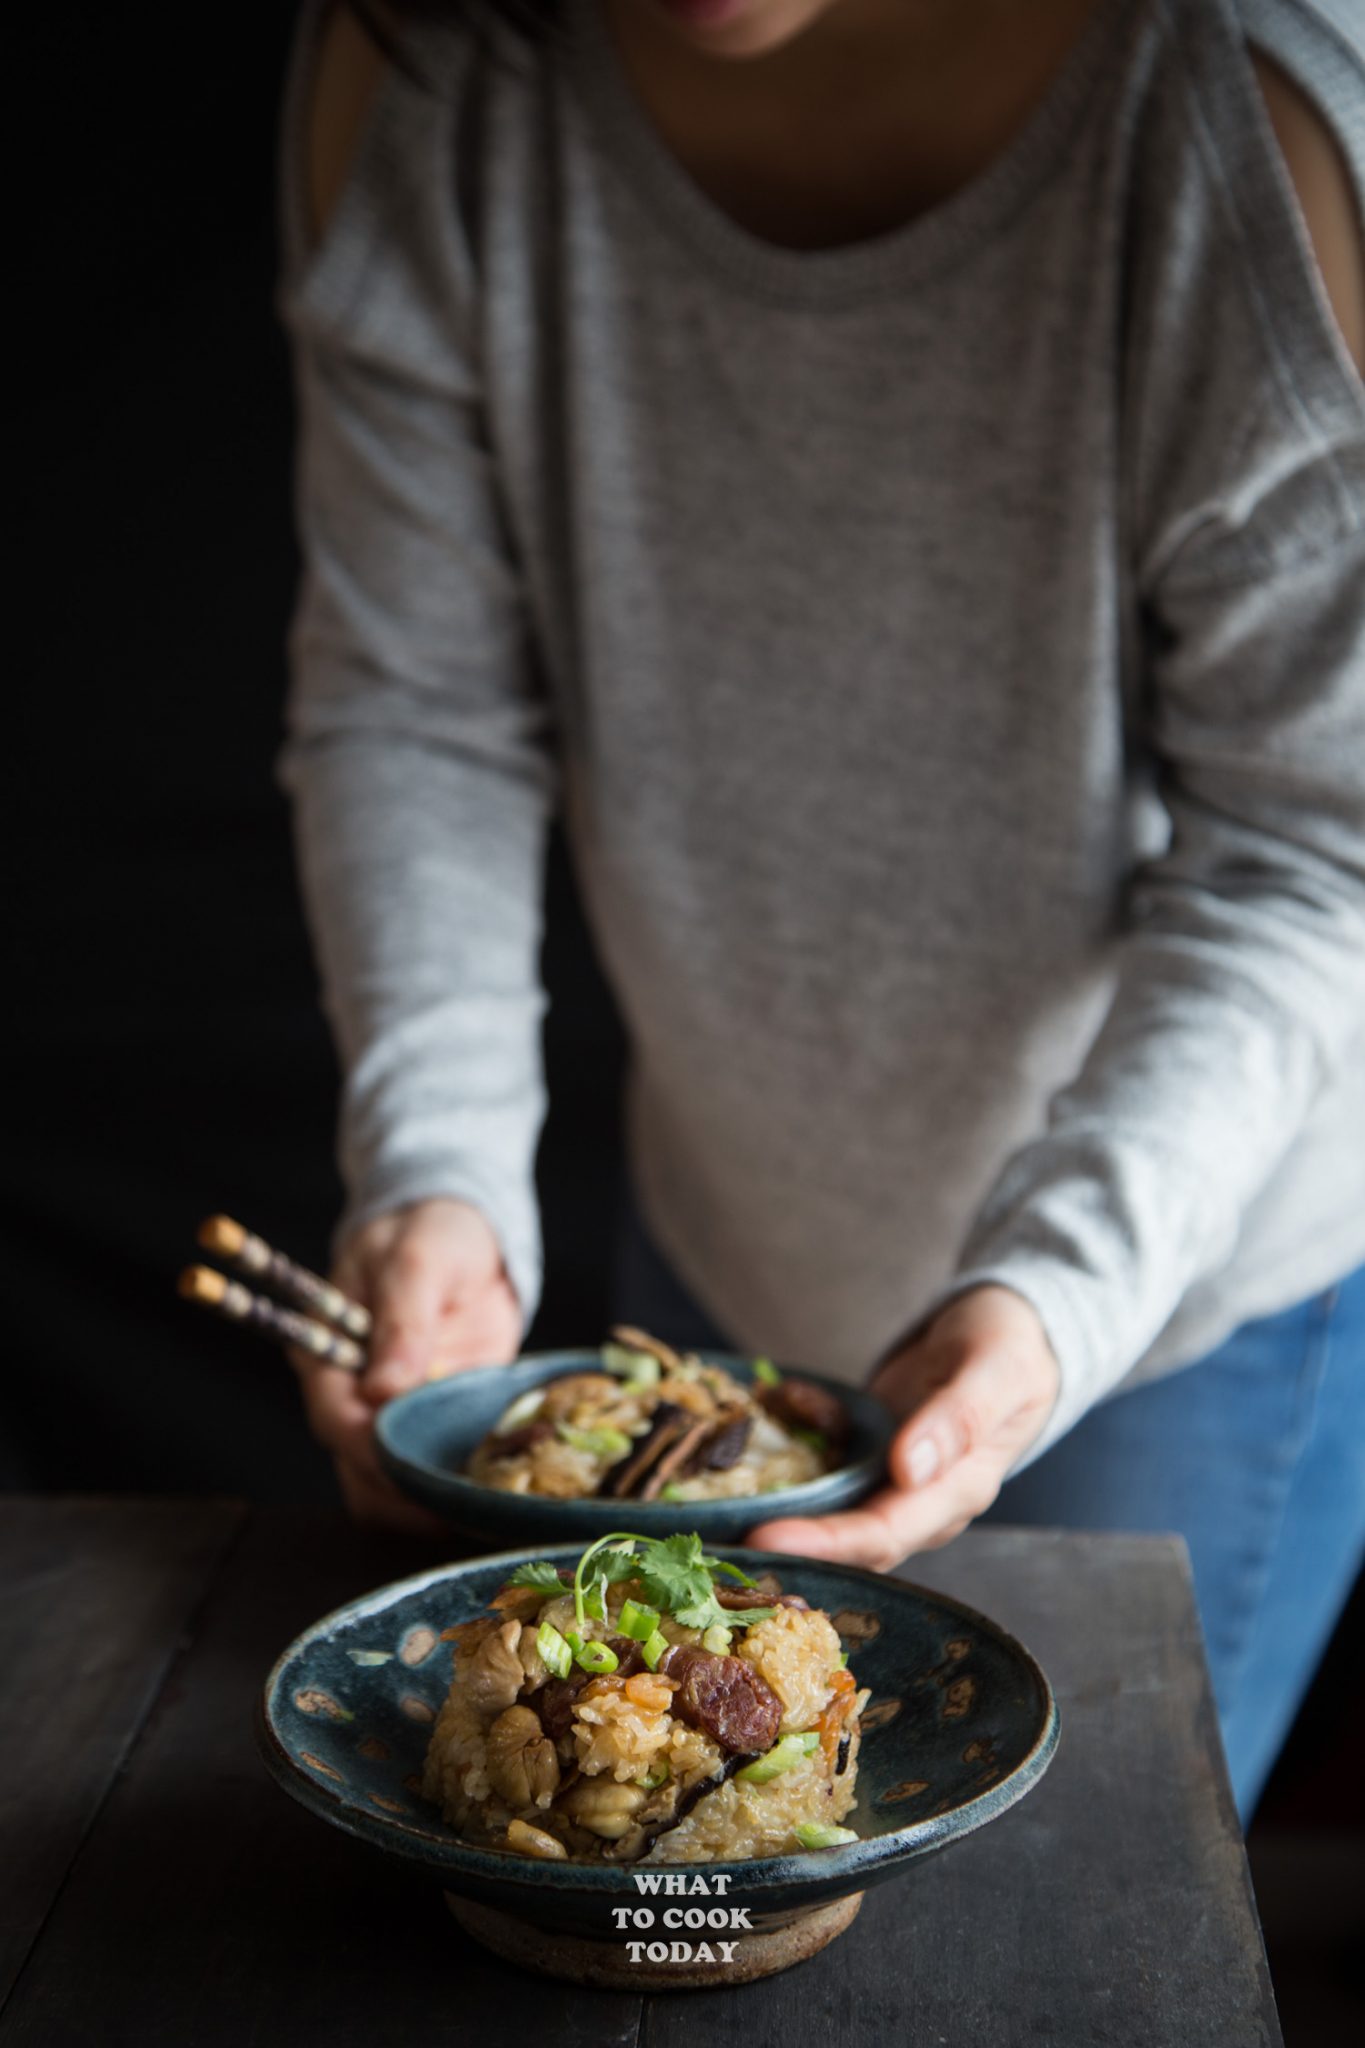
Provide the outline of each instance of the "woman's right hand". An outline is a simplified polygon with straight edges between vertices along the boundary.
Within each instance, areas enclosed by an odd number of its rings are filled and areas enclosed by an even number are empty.
[[[331,1275],[336,1284],[371,1311],[370,1365],[359,1376],[292,1350],[312,1431],[332,1453],[346,1506],[357,1521],[426,1535],[445,1532],[447,1524],[405,1499],[380,1468],[373,1441],[374,1413],[390,1398],[429,1379],[488,1364],[508,1362],[517,1355],[523,1328],[522,1313],[492,1229],[478,1208],[461,1200],[442,1198],[419,1202],[372,1220],[345,1242]]]

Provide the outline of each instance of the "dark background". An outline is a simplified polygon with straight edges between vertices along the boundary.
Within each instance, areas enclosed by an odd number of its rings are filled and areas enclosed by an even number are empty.
[[[271,1500],[335,1498],[329,1467],[302,1427],[291,1374],[275,1352],[181,1304],[173,1288],[201,1215],[225,1209],[308,1262],[321,1265],[340,1197],[331,1161],[336,1075],[297,903],[285,807],[272,779],[284,684],[283,639],[295,569],[289,498],[290,398],[286,351],[274,314],[274,135],[292,8],[143,11],[82,6],[29,18],[13,61],[10,91],[39,111],[13,227],[33,280],[21,293],[19,557],[12,604],[24,623],[11,682],[5,806],[8,1135],[0,1154],[0,1284],[8,1339],[0,1427],[0,1487],[45,1490],[244,1493]],[[1251,1831],[1253,1861],[1291,2048],[1333,2040],[1365,1827],[1358,1731],[1365,1702],[1365,1606],[1357,1593]],[[549,1277],[532,1344],[595,1342],[604,1327],[611,1223],[618,1191],[620,1034],[556,842],[548,871],[547,1056],[552,1106],[540,1160]]]
[[[9,755],[13,941],[10,1137],[0,1168],[4,1269],[15,1355],[43,1365],[7,1375],[0,1480],[12,1486],[245,1492],[270,1500],[331,1495],[330,1470],[301,1427],[291,1376],[277,1353],[179,1301],[173,1287],[202,1215],[226,1210],[309,1264],[322,1265],[341,1197],[331,1158],[337,1077],[295,889],[286,806],[273,780],[284,687],[284,635],[296,570],[290,501],[291,400],[287,351],[275,315],[274,127],[292,7],[226,13],[212,35],[186,10],[168,38],[165,13],[77,8],[35,29],[24,69],[37,85],[60,78],[65,138],[38,180],[32,368],[18,430],[34,440],[25,482],[26,563],[15,586],[31,628],[15,690],[35,728]],[[617,1198],[619,1026],[587,944],[559,840],[547,876],[548,1075],[555,1105],[542,1156],[549,1279],[531,1342],[594,1342],[605,1326],[609,1221]]]

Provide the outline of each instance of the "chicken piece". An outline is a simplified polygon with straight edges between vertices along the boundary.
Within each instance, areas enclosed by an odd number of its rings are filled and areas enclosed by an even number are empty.
[[[529,1454],[528,1491],[547,1498],[573,1499],[592,1495],[600,1463],[592,1455],[572,1448],[553,1434],[534,1447]]]
[[[668,1344],[633,1326],[617,1326],[612,1327],[611,1335],[616,1342],[627,1349],[655,1357],[665,1369],[676,1369],[681,1362],[680,1355]]]
[[[595,1408],[603,1402],[614,1402],[620,1397],[620,1382],[609,1374],[589,1373],[568,1374],[547,1383],[539,1418],[551,1423],[569,1420],[580,1404],[589,1403]]]
[[[517,1646],[517,1655],[524,1672],[522,1691],[528,1694],[538,1691],[546,1682],[550,1674],[540,1654],[538,1646],[538,1609],[537,1614],[523,1627]]]
[[[518,1818],[512,1818],[507,1827],[507,1843],[509,1848],[545,1860],[566,1861],[568,1852],[563,1842],[553,1835]]]
[[[713,1420],[718,1411],[718,1405],[712,1389],[702,1381],[670,1374],[662,1381],[660,1391],[673,1403],[698,1420]]]
[[[602,1839],[615,1841],[626,1835],[646,1798],[646,1792],[635,1784],[618,1782],[609,1776],[580,1777],[563,1796],[560,1808],[578,1825]]]
[[[514,1704],[502,1712],[493,1723],[487,1734],[487,1773],[494,1789],[514,1811],[548,1807],[559,1789],[561,1776],[557,1754],[532,1707]]]
[[[500,1626],[500,1617],[495,1614],[482,1614],[466,1622],[455,1624],[442,1631],[440,1640],[453,1643],[457,1646],[455,1656],[467,1660],[479,1644]]]
[[[524,1623],[537,1619],[545,1597],[543,1589],[529,1586],[516,1586],[508,1584],[500,1588],[489,1604],[500,1620],[514,1618]],[[522,1655],[525,1662],[526,1651],[523,1646]]]
[[[553,1435],[553,1426],[550,1421],[539,1417],[521,1426],[502,1434],[489,1434],[479,1448],[485,1462],[491,1463],[514,1458]]]
[[[517,1649],[524,1624],[514,1619],[503,1623],[479,1641],[459,1674],[460,1689],[486,1725],[515,1702],[526,1678],[526,1672]]]

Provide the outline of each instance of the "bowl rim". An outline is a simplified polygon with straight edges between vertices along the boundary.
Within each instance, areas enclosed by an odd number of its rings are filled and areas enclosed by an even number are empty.
[[[870,1391],[808,1368],[778,1365],[778,1372],[811,1381],[846,1401],[853,1422],[873,1439],[863,1454],[803,1482],[766,1493],[722,1496],[698,1501],[617,1503],[591,1494],[563,1500],[511,1493],[415,1456],[392,1441],[395,1423],[425,1406],[439,1406],[460,1383],[526,1367],[569,1366],[599,1358],[601,1347],[566,1347],[522,1354],[503,1365],[477,1366],[413,1388],[387,1402],[375,1415],[375,1438],[382,1459],[395,1478],[410,1472],[428,1486],[433,1482],[452,1491],[451,1511],[468,1504],[467,1512],[474,1513],[480,1501],[542,1505],[549,1511],[613,1510],[619,1505],[657,1516],[661,1509],[672,1514],[721,1509],[736,1513],[746,1501],[762,1502],[764,1520],[792,1512],[819,1496],[819,1490],[872,1477],[881,1469],[896,1423],[889,1409]],[[699,1346],[690,1354],[728,1369],[742,1365],[752,1379],[753,1361],[745,1355]]]
[[[1061,1719],[1055,1694],[1039,1662],[1008,1629],[962,1600],[907,1579],[833,1561],[717,1543],[716,1554],[730,1553],[763,1569],[826,1566],[883,1594],[888,1586],[922,1598],[1003,1643],[1033,1680],[1042,1710],[1030,1748],[1006,1777],[945,1813],[927,1815],[898,1829],[819,1852],[650,1866],[679,1874],[724,1874],[758,1888],[822,1882],[848,1877],[851,1887],[902,1861],[975,1832],[1024,1798],[1047,1770],[1059,1746]],[[277,1657],[255,1698],[255,1731],[262,1758],[277,1783],[307,1809],[360,1840],[436,1872],[486,1879],[499,1887],[532,1870],[535,1885],[563,1893],[610,1890],[639,1866],[535,1859],[507,1850],[466,1842],[452,1832],[449,1841],[407,1826],[400,1818],[358,1806],[308,1774],[293,1757],[272,1721],[272,1703],[289,1662],[325,1632],[463,1573],[526,1562],[530,1553],[521,1548],[440,1564],[355,1597],[308,1624]],[[542,1547],[534,1555],[552,1563],[582,1554],[583,1545],[565,1541]]]

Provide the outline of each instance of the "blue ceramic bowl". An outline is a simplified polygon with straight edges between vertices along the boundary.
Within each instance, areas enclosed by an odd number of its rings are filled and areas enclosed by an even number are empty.
[[[1037,1784],[1057,1747],[1057,1707],[1043,1672],[1022,1645],[986,1617],[946,1597],[894,1578],[808,1559],[731,1550],[746,1570],[777,1569],[786,1587],[831,1613],[850,1652],[850,1670],[873,1694],[864,1716],[856,1805],[848,1820],[862,1839],[824,1851],[737,1862],[667,1866],[674,1872],[730,1875],[730,1900],[751,1908],[754,1929],[763,1931],[815,1906],[859,1892],[1000,1816]],[[449,1686],[450,1656],[440,1631],[479,1614],[525,1551],[441,1567],[363,1596],[317,1622],[285,1650],[266,1681],[258,1712],[258,1738],[267,1767],[288,1792],[322,1819],[426,1872],[454,1897],[476,1900],[553,1933],[617,1943],[610,1909],[640,1902],[630,1866],[541,1861],[464,1841],[420,1795],[421,1772],[433,1720]],[[561,1545],[544,1554],[557,1563],[576,1563],[579,1547]]]
[[[710,1544],[741,1540],[751,1527],[777,1516],[826,1514],[848,1507],[872,1492],[880,1481],[895,1421],[869,1393],[805,1370],[798,1375],[832,1391],[843,1402],[851,1423],[845,1461],[838,1469],[804,1484],[754,1496],[683,1503],[603,1499],[560,1500],[501,1491],[466,1477],[462,1469],[473,1450],[514,1398],[564,1373],[601,1370],[596,1350],[569,1350],[530,1355],[510,1365],[474,1369],[421,1387],[388,1403],[378,1414],[375,1433],[380,1460],[401,1490],[474,1537],[505,1543],[579,1539],[582,1545],[625,1524],[643,1534],[664,1534],[678,1526],[680,1516]],[[705,1351],[696,1354],[746,1384],[754,1379],[751,1361],[721,1352]]]

